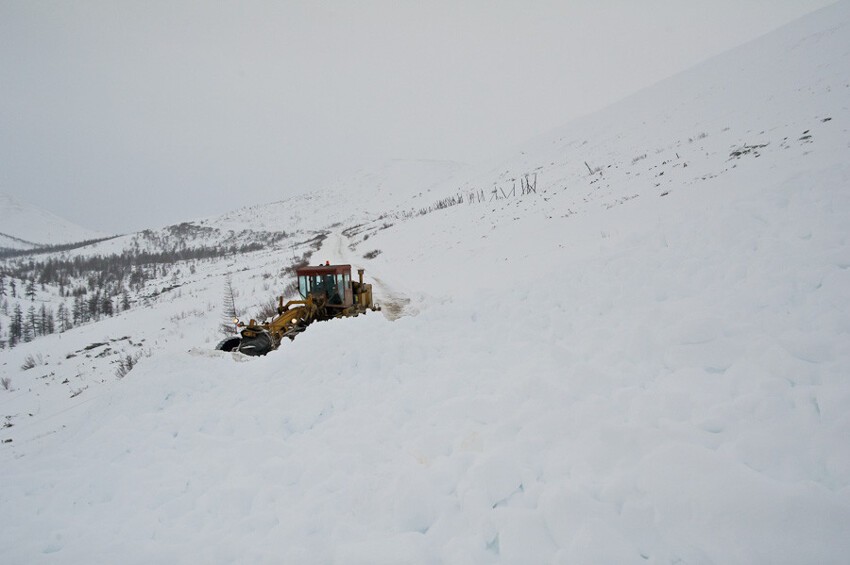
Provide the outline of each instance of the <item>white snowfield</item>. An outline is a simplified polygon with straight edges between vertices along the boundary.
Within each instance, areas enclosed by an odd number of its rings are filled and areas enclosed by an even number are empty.
[[[106,237],[106,234],[87,229],[47,211],[30,204],[19,201],[6,194],[0,193],[0,248],[21,249],[29,249],[42,245],[50,245],[79,242]]]
[[[319,324],[262,359],[213,351],[224,274],[232,271],[240,303],[260,302],[270,294],[263,281],[280,284],[281,249],[203,265],[177,290],[122,315],[0,352],[0,369],[12,379],[12,391],[0,391],[0,415],[14,415],[0,437],[0,477],[0,563],[328,563],[337,564],[536,563],[841,564],[850,561],[850,24],[850,2],[841,2],[551,134],[485,168],[459,170],[447,182],[424,172],[408,186],[430,187],[421,197],[349,217],[346,207],[327,215],[300,198],[298,230],[330,233],[313,261],[346,261],[365,268],[385,312]],[[107,348],[150,351],[126,377],[117,381]],[[462,193],[465,203],[409,218],[398,213]],[[45,352],[43,365],[19,372],[24,355]],[[537,172],[536,190],[523,195],[519,181]],[[296,231],[264,216],[262,229]],[[486,201],[469,203],[468,195],[481,189]]]

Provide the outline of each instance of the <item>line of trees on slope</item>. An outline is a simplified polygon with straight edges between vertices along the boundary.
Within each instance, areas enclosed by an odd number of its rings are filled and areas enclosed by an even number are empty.
[[[128,295],[124,293],[123,297],[115,299],[105,294],[96,292],[87,298],[76,296],[69,307],[64,302],[60,302],[56,310],[44,303],[38,308],[32,303],[25,314],[19,302],[9,309],[8,302],[2,302],[2,309],[9,311],[10,320],[7,341],[0,340],[0,350],[6,346],[15,347],[18,343],[31,341],[37,337],[65,331],[85,322],[98,320],[104,317],[112,316],[131,307]]]
[[[0,259],[5,259],[26,256],[30,256],[38,254],[44,254],[67,251],[84,247],[113,239],[120,236],[110,236],[103,238],[86,240],[79,242],[65,244],[47,245],[40,245],[34,248],[28,249],[20,249],[0,248]]]
[[[67,287],[72,279],[86,278],[89,282],[89,287],[101,287],[111,281],[121,281],[128,278],[131,285],[143,284],[145,279],[157,276],[156,265],[171,265],[182,261],[201,260],[251,252],[263,249],[264,245],[254,242],[239,246],[215,247],[202,246],[162,252],[134,251],[125,251],[120,254],[98,255],[85,257],[79,256],[73,258],[53,257],[43,260],[19,260],[0,266],[0,276],[7,276],[44,285],[49,284]],[[145,272],[150,270],[149,277]]]
[[[141,292],[148,280],[165,278],[171,274],[176,279],[181,270],[173,266],[180,262],[189,262],[189,271],[195,273],[195,261],[251,252],[263,249],[264,245],[255,242],[239,246],[200,247],[161,252],[129,251],[103,256],[65,258],[53,257],[42,260],[12,260],[0,266],[0,313],[10,317],[7,340],[0,339],[0,347],[13,347],[22,341],[27,342],[39,336],[68,330],[76,325],[114,315],[131,307],[130,291]],[[60,303],[55,311],[45,303],[39,309],[33,304],[24,312],[17,300],[10,308],[10,298],[27,298],[34,303],[38,286],[45,291],[48,286],[57,287]],[[70,305],[66,305],[64,298],[71,298]]]

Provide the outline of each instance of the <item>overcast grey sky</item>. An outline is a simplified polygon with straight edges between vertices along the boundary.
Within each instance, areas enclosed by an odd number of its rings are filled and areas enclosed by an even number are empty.
[[[596,109],[834,1],[830,0],[725,0],[399,1],[72,1],[0,1],[0,191],[33,203],[95,230],[126,232],[223,212],[239,206],[272,201],[311,188],[359,166],[392,158],[427,158],[474,162]]]

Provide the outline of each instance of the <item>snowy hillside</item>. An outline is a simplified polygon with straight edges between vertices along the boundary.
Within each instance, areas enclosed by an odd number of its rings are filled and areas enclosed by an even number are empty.
[[[6,194],[0,194],[0,248],[21,249],[30,249],[38,246],[71,243],[103,238],[104,234],[81,227],[52,213],[30,204],[19,201]]]
[[[196,219],[157,229],[151,229],[114,238],[74,250],[72,255],[83,257],[107,254],[118,254],[130,250],[149,252],[157,252],[215,246],[272,245],[288,238],[310,238],[335,226],[382,221],[388,214],[416,207],[430,198],[432,190],[453,178],[468,167],[460,163],[444,161],[395,159],[366,167],[352,175],[328,184],[321,189],[267,204],[241,208],[222,215]]]
[[[300,198],[123,238],[51,258],[61,281],[22,291],[30,266],[24,259],[5,262],[19,291],[0,298],[13,311],[70,300],[66,288],[85,298],[127,294],[127,308],[83,317],[71,327],[0,351],[0,414],[7,425],[0,432],[0,560],[4,563],[748,563],[845,563],[850,552],[850,249],[850,2],[841,2],[572,124],[542,135],[516,152],[476,168],[428,163],[392,165]],[[225,276],[231,276],[240,313],[250,314],[291,283],[291,265],[304,258],[364,266],[383,313],[315,324],[291,343],[261,359],[216,351]],[[80,270],[85,258],[108,253],[131,263],[115,280],[99,281]],[[175,259],[169,253],[203,245],[216,248]],[[242,253],[229,247],[270,238]]]
[[[346,225],[366,221],[380,221],[390,211],[413,206],[424,199],[437,186],[452,179],[461,171],[466,169],[465,165],[454,162],[423,160],[405,160],[397,159],[362,169],[353,175],[336,181],[315,191],[269,204],[238,209],[226,215],[198,220],[197,225],[236,232],[247,229],[272,231],[283,228],[294,233],[305,233],[325,230],[335,226]]]

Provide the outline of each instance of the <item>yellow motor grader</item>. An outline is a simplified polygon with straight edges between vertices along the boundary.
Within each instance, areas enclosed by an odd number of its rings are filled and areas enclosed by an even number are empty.
[[[283,303],[284,296],[278,298],[277,314],[272,320],[259,323],[252,318],[247,324],[237,319],[233,321],[241,335],[224,339],[215,348],[225,351],[238,351],[244,354],[254,356],[264,355],[278,347],[284,338],[292,339],[314,321],[320,321],[341,317],[356,316],[369,310],[380,310],[373,302],[372,285],[363,283],[364,269],[358,269],[358,281],[351,280],[351,265],[326,265],[309,266],[296,269],[300,299]]]

